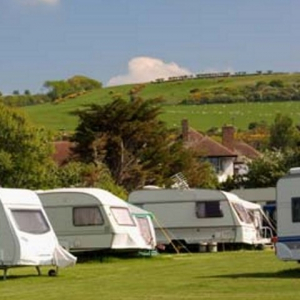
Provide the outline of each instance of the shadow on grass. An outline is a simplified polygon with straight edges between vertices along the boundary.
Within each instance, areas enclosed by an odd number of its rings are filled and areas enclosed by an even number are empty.
[[[267,272],[247,273],[243,273],[231,274],[223,275],[205,276],[200,276],[203,278],[228,278],[232,279],[243,278],[300,278],[300,269],[287,269],[289,270],[284,270],[277,272]]]
[[[107,263],[114,262],[119,260],[134,259],[144,259],[151,258],[152,256],[149,251],[148,253],[144,252],[145,253],[134,251],[121,253],[123,252],[116,252],[108,251],[110,252],[100,251],[92,251],[90,252],[85,252],[77,253],[75,254],[77,258],[77,264],[84,263],[95,263],[93,262]]]
[[[33,274],[28,274],[12,275],[7,275],[6,279],[5,280],[1,274],[0,276],[0,283],[3,282],[4,282],[17,279],[31,278],[36,277],[34,278],[49,277],[46,273],[41,275]]]

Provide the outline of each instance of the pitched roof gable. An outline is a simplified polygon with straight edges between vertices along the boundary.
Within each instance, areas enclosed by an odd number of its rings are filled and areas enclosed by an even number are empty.
[[[199,152],[203,152],[203,155],[210,157],[246,157],[252,159],[256,158],[260,156],[260,152],[245,142],[234,139],[234,128],[231,126],[224,126],[222,132],[223,136],[222,137],[224,144],[218,142],[208,136],[203,134],[188,126],[187,120],[182,120],[182,130],[183,139],[184,143],[187,147]]]
[[[254,159],[260,156],[262,154],[253,147],[246,143],[242,141],[237,140],[235,141],[234,142],[234,147],[235,151],[238,155],[248,157],[246,158]]]
[[[238,155],[232,151],[208,136],[202,134],[191,128],[189,128],[186,139],[185,144],[187,147],[197,151],[203,152],[203,156],[204,155],[208,157],[235,157]]]

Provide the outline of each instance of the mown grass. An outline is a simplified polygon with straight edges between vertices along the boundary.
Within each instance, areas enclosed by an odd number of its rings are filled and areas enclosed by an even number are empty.
[[[297,299],[300,295],[300,270],[296,262],[287,263],[278,260],[271,250],[266,251],[248,251],[196,254],[162,255],[150,258],[120,259],[108,259],[101,263],[97,261],[81,263],[72,268],[61,269],[59,277],[49,277],[45,275],[38,277],[32,268],[11,269],[9,272],[10,276],[6,281],[0,281],[1,299],[21,299],[25,300],[44,299],[50,300],[57,299],[87,300],[92,299],[118,299],[127,300],[134,299],[145,300],[164,299],[168,300],[205,299],[219,300],[240,299]]]

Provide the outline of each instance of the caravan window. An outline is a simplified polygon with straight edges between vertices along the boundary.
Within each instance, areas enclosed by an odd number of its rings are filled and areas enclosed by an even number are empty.
[[[293,198],[292,199],[292,222],[297,223],[295,222],[300,222],[300,197],[295,197]]]
[[[200,202],[196,202],[196,214],[197,218],[216,218],[223,217],[223,213],[220,206],[220,201],[202,201]]]
[[[138,225],[139,229],[143,238],[148,245],[151,244],[152,240],[151,229],[150,231],[149,221],[144,217],[138,217],[136,218]]]
[[[25,232],[35,234],[40,234],[48,232],[50,229],[49,225],[44,216],[41,210],[24,210],[16,209],[12,210],[11,211],[12,215],[19,230]]]
[[[248,224],[253,223],[253,219],[246,208],[241,204],[240,203],[236,203],[232,202],[232,206],[236,212],[241,222],[248,223]]]
[[[103,218],[99,209],[100,208],[96,206],[94,207],[77,207],[73,208],[73,222],[74,226],[95,226],[104,224],[104,222]]]
[[[117,223],[120,225],[134,226],[134,222],[132,218],[128,209],[124,207],[111,207],[111,211]]]

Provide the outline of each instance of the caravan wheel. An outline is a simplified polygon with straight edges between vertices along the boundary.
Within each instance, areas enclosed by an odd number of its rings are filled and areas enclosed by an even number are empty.
[[[258,250],[264,250],[265,249],[265,245],[261,244],[257,244],[259,245],[256,245],[255,249]]]
[[[48,276],[53,277],[57,275],[57,274],[56,270],[52,269],[51,268],[48,272]]]

